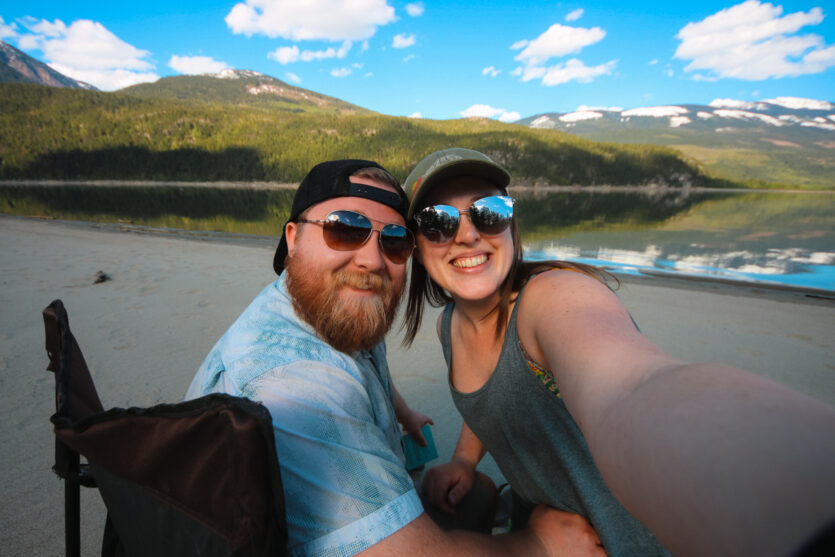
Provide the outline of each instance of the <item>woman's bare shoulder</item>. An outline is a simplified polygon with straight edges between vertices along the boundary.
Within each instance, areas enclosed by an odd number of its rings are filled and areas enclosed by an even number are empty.
[[[617,297],[613,293],[609,287],[594,277],[573,269],[554,269],[538,274],[531,278],[526,285],[522,298],[522,307],[532,305],[539,306],[543,304],[555,303],[566,304],[588,303],[594,301],[617,301]]]

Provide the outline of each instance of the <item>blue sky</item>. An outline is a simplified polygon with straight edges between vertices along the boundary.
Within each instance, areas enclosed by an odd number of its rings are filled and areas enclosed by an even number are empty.
[[[716,99],[755,101],[785,96],[835,101],[835,15],[832,6],[817,0],[767,3],[758,0],[679,3],[643,0],[582,2],[448,1],[340,0],[206,0],[122,2],[33,0],[0,5],[0,38],[68,75],[107,91],[176,74],[215,72],[225,68],[254,70],[385,114],[440,119],[477,115],[508,121],[547,112],[570,112],[582,107],[615,107],[623,109],[674,104],[707,104]]]

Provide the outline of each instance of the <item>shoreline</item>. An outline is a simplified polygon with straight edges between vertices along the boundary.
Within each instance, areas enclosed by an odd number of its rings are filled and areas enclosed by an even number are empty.
[[[719,285],[739,289],[740,295],[770,297],[776,299],[789,299],[800,302],[812,299],[835,301],[835,290],[772,283],[736,280],[713,276],[643,270],[633,273],[620,273],[608,270],[622,282],[627,283],[634,282],[645,283],[650,282],[657,285],[684,289],[715,290]],[[0,214],[0,219],[5,218],[52,222],[67,226],[98,230],[108,232],[165,237],[203,242],[219,242],[247,247],[262,246],[275,248],[280,238],[276,236],[265,236],[251,234],[170,228],[164,228],[121,222],[106,223],[58,219],[50,217],[32,217]]]
[[[792,188],[788,187],[760,188],[729,187],[673,186],[661,184],[627,185],[606,184],[598,185],[556,185],[544,183],[529,184],[524,178],[512,182],[508,187],[508,191],[515,191],[549,193],[648,193],[652,194],[673,192],[711,194],[734,193],[824,194],[835,195],[835,188]],[[236,189],[274,190],[297,189],[299,184],[266,181],[174,181],[95,179],[9,179],[0,181],[0,186],[51,187],[66,185],[71,186],[112,187],[170,187]]]

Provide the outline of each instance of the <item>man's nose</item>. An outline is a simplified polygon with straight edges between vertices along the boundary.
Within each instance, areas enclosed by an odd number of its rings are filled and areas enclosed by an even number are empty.
[[[385,263],[379,240],[379,230],[373,230],[371,235],[365,243],[356,250],[354,257],[355,264],[361,267],[372,271],[376,271],[385,267]]]

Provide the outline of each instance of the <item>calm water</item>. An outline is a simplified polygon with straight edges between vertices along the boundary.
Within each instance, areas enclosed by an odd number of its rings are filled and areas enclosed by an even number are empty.
[[[787,285],[835,291],[835,193],[755,193],[611,192],[560,192],[536,193],[512,189],[527,259],[566,259],[600,265],[618,273],[668,273]],[[290,189],[153,185],[109,187],[67,183],[58,185],[24,186],[0,185],[0,213],[135,225],[164,229],[217,232],[216,237],[231,236],[273,243],[288,215],[294,192]]]
[[[835,195],[763,193],[742,194],[622,193],[552,193],[540,195],[516,191],[519,218],[527,259],[565,259],[600,265],[615,272],[704,276],[740,281],[777,284],[835,291]]]

